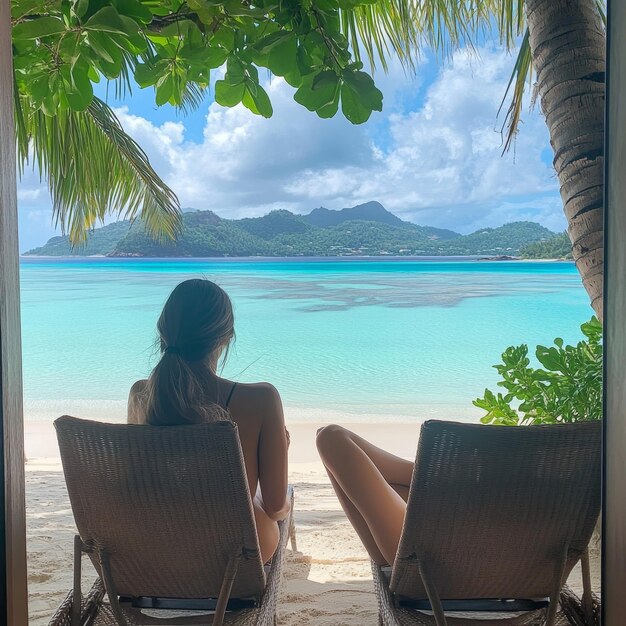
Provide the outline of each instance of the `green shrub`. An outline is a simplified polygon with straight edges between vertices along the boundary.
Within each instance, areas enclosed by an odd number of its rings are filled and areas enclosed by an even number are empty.
[[[535,353],[537,359],[543,368],[533,368],[530,363],[527,345],[513,346],[506,349],[502,356],[502,363],[494,366],[502,378],[497,384],[505,389],[506,393],[495,393],[486,388],[483,397],[475,400],[472,404],[486,411],[480,422],[487,424],[510,425],[547,424],[599,420],[602,415],[602,326],[594,316],[590,321],[582,324],[581,329],[586,338],[575,345],[564,345],[563,339],[555,338],[553,347],[537,346]]]

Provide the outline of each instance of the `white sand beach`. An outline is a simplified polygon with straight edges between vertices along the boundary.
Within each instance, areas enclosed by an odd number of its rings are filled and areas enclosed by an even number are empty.
[[[296,515],[298,553],[288,552],[279,615],[280,626],[375,626],[378,622],[368,557],[340,508],[315,450],[314,437],[317,426],[313,424],[290,424],[292,443],[290,454],[290,480],[296,491]],[[30,622],[32,626],[44,626],[72,585],[72,547],[75,528],[65,486],[52,425],[45,422],[26,422],[26,475],[28,562],[29,570]],[[346,425],[391,451],[407,458],[414,457],[419,431],[418,424],[387,424]],[[599,556],[596,548],[592,555],[593,589],[599,589]],[[568,582],[575,589],[580,589],[580,573],[575,571]],[[94,573],[86,566],[85,587]]]

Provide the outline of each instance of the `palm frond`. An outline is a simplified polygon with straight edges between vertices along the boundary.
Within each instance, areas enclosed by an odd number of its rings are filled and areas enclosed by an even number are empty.
[[[186,115],[196,110],[201,106],[205,99],[208,88],[203,87],[194,82],[188,82],[185,87],[182,97],[182,103],[176,108]]]
[[[524,0],[500,0],[494,4],[492,9],[497,20],[497,27],[500,37],[500,41],[509,49],[515,47],[520,37],[525,32],[525,23]]]
[[[532,59],[529,38],[529,32],[527,29],[520,46],[514,68],[501,104],[498,111],[499,116],[510,94],[510,102],[502,127],[502,132],[504,136],[504,144],[503,153],[509,150],[517,133],[521,115],[524,95],[527,87],[532,84]]]
[[[28,158],[29,144],[29,139],[24,111],[19,93],[19,87],[14,73],[13,78],[14,83],[13,86],[14,112],[16,143],[17,163],[20,176],[23,172],[23,168]]]
[[[509,49],[514,48],[525,29],[524,0],[421,0],[414,6],[418,30],[423,33],[429,46],[442,57],[462,47],[474,48],[478,42],[484,42],[489,35],[496,38]]]
[[[426,44],[437,54],[444,57],[449,55],[452,51],[461,47],[473,48],[477,36],[483,32],[489,22],[484,20],[483,11],[484,2],[480,0],[475,2],[471,0],[425,0],[416,4],[414,15],[416,26]]]
[[[180,208],[176,196],[154,171],[146,155],[133,139],[126,134],[112,110],[101,100],[95,98],[86,111],[59,110],[53,118],[38,110],[25,117],[29,148],[25,155],[22,149],[20,157],[24,163],[32,158],[42,177],[47,179],[53,201],[53,216],[63,232],[67,232],[73,244],[84,243],[89,231],[110,212],[130,220],[140,217],[149,233],[160,239],[175,237],[180,230]]]
[[[109,81],[109,83],[114,83],[115,93],[115,98],[118,100],[122,100],[128,95],[132,95],[133,85],[133,72],[137,62],[134,54],[120,48],[120,51],[122,58],[120,73],[118,77]]]
[[[605,0],[596,0],[596,7],[601,19],[605,29],[607,25],[607,8]]]
[[[349,39],[357,59],[361,60],[362,48],[373,69],[379,63],[386,70],[390,56],[398,56],[405,66],[413,69],[423,49],[429,49],[441,57],[446,57],[459,48],[473,49],[489,35],[494,36],[509,49],[514,48],[525,29],[524,0],[377,0],[377,2],[342,11],[341,15],[344,32]]]
[[[413,69],[419,51],[418,44],[418,32],[414,18],[414,9],[411,0],[379,0],[372,4],[362,5],[349,9],[342,9],[340,13],[343,32],[349,40],[356,59],[361,61],[363,57],[362,48],[372,68],[376,68],[378,62],[385,71],[388,69],[388,59],[394,55],[408,68]]]

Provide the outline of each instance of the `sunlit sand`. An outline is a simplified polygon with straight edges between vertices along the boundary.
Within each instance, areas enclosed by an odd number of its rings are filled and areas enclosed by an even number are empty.
[[[288,549],[285,576],[279,608],[279,624],[287,626],[313,625],[320,626],[374,626],[378,623],[376,604],[367,554],[342,512],[315,451],[314,440],[316,424],[297,424],[290,426],[292,440],[290,480],[296,491],[297,554]],[[72,584],[72,551],[75,528],[66,490],[52,424],[43,422],[26,422],[26,482],[28,525],[27,530],[31,626],[45,626]],[[349,426],[364,436],[405,457],[414,457],[419,427],[412,424],[360,424]],[[596,547],[592,552],[593,588],[599,589],[599,551]],[[580,592],[581,584],[579,571],[575,570],[568,583]],[[84,567],[85,587],[95,575],[90,567]]]

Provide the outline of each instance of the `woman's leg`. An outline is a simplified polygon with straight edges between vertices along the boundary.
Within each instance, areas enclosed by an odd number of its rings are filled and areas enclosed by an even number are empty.
[[[380,551],[376,542],[364,518],[359,511],[343,491],[330,471],[326,468],[331,483],[343,510],[367,551],[371,558],[377,563],[383,565],[387,563],[385,558]]]
[[[390,454],[340,426],[330,425],[319,430],[317,438],[318,450],[343,508],[372,558],[379,564],[393,563],[401,533],[406,509],[406,499],[413,469],[413,463]]]

